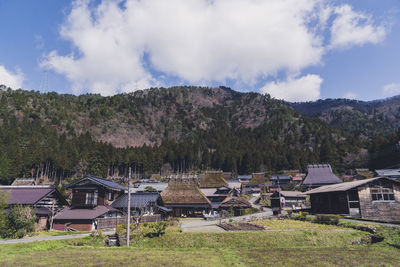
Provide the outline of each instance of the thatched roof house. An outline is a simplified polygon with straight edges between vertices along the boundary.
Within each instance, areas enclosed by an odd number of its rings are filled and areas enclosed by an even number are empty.
[[[182,216],[194,216],[201,215],[203,211],[208,211],[211,207],[211,203],[197,185],[197,177],[191,176],[176,176],[170,178],[168,186],[161,194],[162,199],[165,207],[173,209],[173,216],[179,217]]]
[[[207,172],[206,172],[205,176],[200,182],[200,188],[218,188],[222,186],[228,186],[228,185],[227,181],[223,178],[223,172],[221,171],[209,171]]]
[[[266,183],[267,182],[268,182],[266,177],[265,174],[266,173],[261,172],[263,173],[254,173],[252,174],[252,178],[249,182],[249,185],[262,185]]]
[[[308,173],[304,181],[303,180],[303,185],[307,186],[309,188],[315,188],[321,186],[335,184],[344,182],[341,179],[334,174],[329,164],[317,164],[313,165],[307,165]]]

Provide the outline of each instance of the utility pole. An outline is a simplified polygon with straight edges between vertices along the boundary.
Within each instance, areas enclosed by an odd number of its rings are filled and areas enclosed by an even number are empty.
[[[128,180],[128,202],[127,209],[128,207],[127,216],[127,242],[126,244],[128,248],[130,244],[130,225],[131,207],[131,198],[130,187],[131,171],[131,167],[129,167]]]

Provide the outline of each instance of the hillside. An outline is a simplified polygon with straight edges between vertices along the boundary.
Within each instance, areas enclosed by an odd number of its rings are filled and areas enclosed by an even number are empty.
[[[379,136],[386,136],[397,131],[400,127],[400,96],[396,96],[388,99],[371,101],[366,102],[362,101],[343,99],[333,99],[319,100],[314,102],[294,103],[287,103],[305,116],[317,117],[325,121],[333,127],[338,128],[350,133],[358,135],[365,138],[371,138]]]
[[[363,166],[367,164],[369,143],[361,140],[357,136],[332,127],[320,119],[304,116],[285,103],[257,93],[239,93],[225,87],[211,88],[189,87],[156,88],[108,97],[90,94],[77,96],[62,94],[7,89],[3,87],[0,94],[0,182],[7,183],[19,176],[58,179],[80,176],[86,173],[109,176],[125,175],[128,163],[143,173],[197,169],[219,169],[241,173],[257,171],[288,169],[304,169],[308,163],[329,162],[339,170],[352,166]]]

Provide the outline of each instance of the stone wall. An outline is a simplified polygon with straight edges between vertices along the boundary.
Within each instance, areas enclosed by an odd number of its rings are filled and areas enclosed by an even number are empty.
[[[362,186],[358,187],[358,192],[360,204],[360,210],[362,218],[373,219],[385,221],[400,221],[400,185],[393,183],[393,187],[395,199],[395,201],[372,201],[369,184]]]

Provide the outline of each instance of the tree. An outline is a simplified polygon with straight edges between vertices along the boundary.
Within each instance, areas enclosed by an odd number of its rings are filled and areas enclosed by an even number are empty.
[[[7,228],[7,236],[16,238],[20,238],[24,237],[28,233],[33,232],[36,222],[36,210],[28,206],[23,206],[18,204],[11,207],[10,211],[7,216],[6,224]]]

